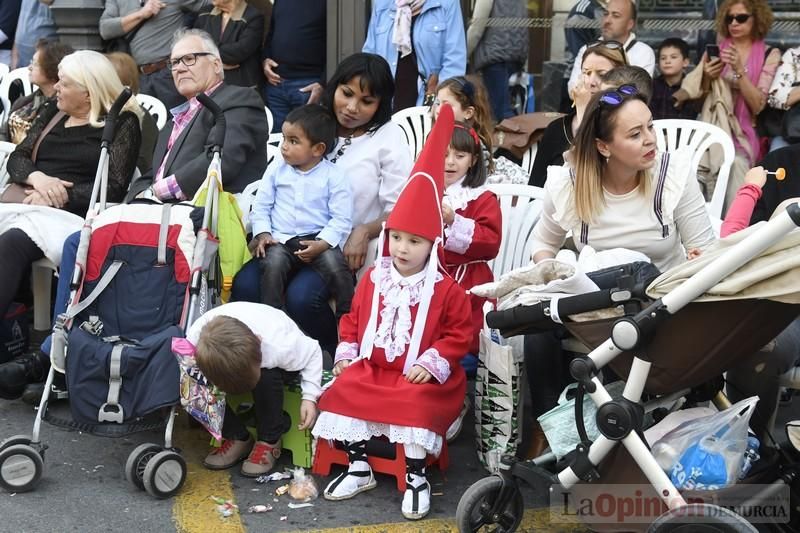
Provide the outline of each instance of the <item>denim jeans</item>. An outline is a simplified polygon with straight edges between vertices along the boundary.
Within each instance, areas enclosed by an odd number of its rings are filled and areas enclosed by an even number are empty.
[[[791,145],[785,138],[781,136],[777,136],[772,138],[770,143],[769,152],[775,151],[775,150]]]
[[[310,267],[303,267],[297,273],[288,284],[285,300],[287,313],[305,333],[319,342],[322,349],[333,355],[338,342],[337,323],[328,303],[331,295],[329,287],[318,273]],[[241,301],[260,302],[260,272],[258,260],[251,260],[239,271],[234,279],[230,301]]]
[[[499,122],[506,118],[514,116],[511,106],[511,100],[509,86],[509,78],[517,69],[515,64],[508,62],[501,62],[488,65],[481,70],[483,81],[486,87],[493,114],[497,122]]]
[[[311,235],[294,237],[283,244],[275,244],[268,247],[265,256],[260,259],[261,277],[261,303],[267,304],[280,309],[286,309],[283,303],[288,281],[306,264],[294,253],[302,248],[300,241],[316,239],[316,235]],[[325,281],[326,285],[331,288],[336,300],[336,319],[349,312],[354,290],[354,279],[340,248],[336,247],[327,250],[318,255],[310,264],[311,268],[315,270]]]
[[[285,79],[276,86],[266,83],[264,91],[266,103],[272,114],[273,118],[272,133],[280,133],[282,125],[289,112],[298,107],[305,105],[309,98],[311,92],[303,93],[299,90],[310,84],[320,81],[319,78],[310,78]]]
[[[284,371],[279,368],[261,368],[261,377],[252,392],[253,404],[258,440],[274,444],[289,428],[291,421],[283,416],[283,398],[284,394],[283,381],[283,375]],[[226,404],[222,432],[224,439],[245,440],[249,438],[246,422],[237,415],[229,404]]]

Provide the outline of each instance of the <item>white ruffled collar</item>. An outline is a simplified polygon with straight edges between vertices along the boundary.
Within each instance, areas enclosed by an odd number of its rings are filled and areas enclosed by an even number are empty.
[[[462,185],[466,176],[465,176],[447,187],[444,194],[443,203],[447,204],[453,211],[464,209],[470,202],[479,197],[489,189],[484,185],[474,188]]]
[[[391,258],[381,258],[381,280],[376,280],[373,272],[372,278],[373,283],[378,283],[379,294],[383,299],[383,306],[380,311],[374,345],[384,349],[386,360],[390,363],[404,354],[410,341],[413,324],[411,316],[411,308],[419,304],[425,280],[425,269],[418,273],[407,277],[402,276],[393,265]],[[441,273],[437,272],[436,283],[444,278]]]

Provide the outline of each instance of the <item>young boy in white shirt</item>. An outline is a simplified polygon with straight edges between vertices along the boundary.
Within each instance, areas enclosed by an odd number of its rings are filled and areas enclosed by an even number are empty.
[[[321,392],[322,352],[317,342],[303,334],[297,325],[283,312],[265,305],[246,302],[234,302],[214,308],[203,315],[189,328],[186,337],[195,347],[195,358],[197,366],[208,380],[220,389],[230,394],[252,393],[254,404],[258,440],[254,443],[246,427],[227,404],[222,431],[223,439],[221,446],[212,450],[202,463],[209,469],[228,469],[246,458],[242,466],[242,474],[251,478],[270,472],[281,452],[280,436],[288,430],[289,420],[283,413],[284,376],[285,372],[299,372],[302,395],[299,430],[307,429],[314,425],[317,414],[316,402]]]

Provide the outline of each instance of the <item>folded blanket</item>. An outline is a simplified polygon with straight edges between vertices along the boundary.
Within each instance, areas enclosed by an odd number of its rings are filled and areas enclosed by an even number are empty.
[[[83,219],[66,211],[49,207],[10,203],[8,204],[0,204],[0,233],[13,229],[19,229],[26,233],[31,239],[43,252],[45,257],[58,266],[60,263],[62,250],[64,242],[69,235],[80,230],[83,224]]]

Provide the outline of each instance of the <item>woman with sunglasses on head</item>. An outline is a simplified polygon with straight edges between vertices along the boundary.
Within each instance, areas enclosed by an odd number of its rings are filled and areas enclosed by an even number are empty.
[[[581,60],[581,75],[577,85],[570,95],[573,101],[573,106],[568,114],[551,122],[545,130],[540,141],[528,183],[542,188],[547,176],[547,168],[552,165],[561,166],[564,162],[563,153],[569,149],[572,144],[591,96],[601,90],[602,76],[618,66],[628,65],[627,58],[622,45],[616,41],[597,41],[586,48]]]
[[[743,182],[744,172],[755,164],[762,156],[759,136],[756,131],[756,118],[766,105],[768,93],[781,57],[779,48],[768,48],[764,40],[772,24],[773,14],[767,2],[763,0],[727,0],[719,7],[716,23],[719,40],[719,57],[709,57],[708,52],[703,54],[702,63],[703,67],[702,88],[705,93],[711,90],[712,82],[722,79],[731,93],[733,104],[733,113],[736,117],[740,132],[733,131],[732,136],[736,147],[738,163],[734,165],[728,189],[728,203]]]
[[[542,214],[533,231],[532,256],[535,263],[555,256],[571,230],[578,252],[588,245],[598,251],[623,248],[645,254],[658,269],[664,270],[686,261],[689,249],[703,250],[714,242],[714,236],[695,174],[691,169],[691,157],[681,152],[661,153],[657,149],[651,114],[645,99],[633,86],[625,85],[616,90],[602,91],[592,97],[568,158],[569,166],[549,166]],[[539,334],[525,337],[526,364],[532,393],[534,419],[554,407],[566,381],[568,360],[562,353],[559,332]],[[529,454],[535,456],[542,451],[546,441],[540,427],[534,427],[534,438]]]

